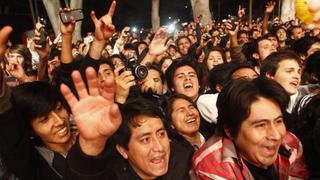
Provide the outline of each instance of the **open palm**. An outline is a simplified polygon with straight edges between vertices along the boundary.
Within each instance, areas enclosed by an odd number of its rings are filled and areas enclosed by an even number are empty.
[[[114,92],[107,89],[107,95],[103,97],[99,95],[97,83],[97,79],[95,71],[93,68],[88,68],[86,71],[86,76],[88,81],[88,85],[89,93],[87,90],[79,72],[76,71],[72,73],[72,78],[78,94],[79,101],[65,84],[61,86],[61,91],[63,95],[67,101],[71,109],[76,123],[78,127],[80,137],[88,141],[100,139],[106,140],[117,130],[121,123],[121,116],[118,107],[114,102]]]

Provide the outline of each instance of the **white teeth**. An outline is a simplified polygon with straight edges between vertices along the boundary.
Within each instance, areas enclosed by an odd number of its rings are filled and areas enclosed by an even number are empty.
[[[188,83],[183,86],[186,88],[192,88],[194,86],[190,83]]]
[[[195,122],[196,119],[194,118],[187,120],[186,123],[191,123]]]
[[[67,132],[67,128],[65,125],[65,127],[58,131],[57,134],[60,136],[66,135],[64,134]]]

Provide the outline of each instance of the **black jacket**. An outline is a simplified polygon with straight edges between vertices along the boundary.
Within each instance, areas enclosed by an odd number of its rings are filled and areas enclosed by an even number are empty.
[[[105,151],[98,157],[91,157],[83,154],[78,143],[69,151],[67,159],[68,167],[69,165],[68,179],[87,180],[105,180],[109,179],[116,180],[142,180],[139,177],[130,166],[127,160],[124,159],[118,155]],[[189,171],[191,168],[191,159],[194,151],[190,151],[183,147],[175,143],[171,142],[170,147],[171,148],[169,165],[167,174],[161,177],[157,178],[157,180],[189,180]]]

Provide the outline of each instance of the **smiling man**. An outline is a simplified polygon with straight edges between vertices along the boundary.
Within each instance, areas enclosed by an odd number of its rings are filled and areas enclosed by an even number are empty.
[[[290,100],[287,111],[290,113],[296,104],[305,94],[299,91],[299,89],[301,78],[302,69],[301,68],[301,60],[298,55],[293,52],[289,51],[280,51],[271,54],[262,62],[261,69],[261,76],[270,78],[274,80],[280,84],[290,96]]]
[[[200,90],[200,86],[201,82],[199,78],[200,76],[199,72],[197,71],[197,67],[188,58],[184,58],[180,60],[173,62],[169,67],[166,72],[166,77],[168,88],[169,89],[171,93],[179,93],[190,97],[195,103],[201,92]]]
[[[289,179],[293,178],[300,179],[304,179],[308,177],[308,172],[304,163],[302,155],[302,147],[300,142],[297,137],[287,131],[284,122],[284,114],[289,100],[289,96],[278,83],[264,78],[257,78],[253,80],[241,79],[233,80],[227,85],[223,89],[218,98],[217,103],[218,113],[217,134],[208,140],[193,157],[193,167],[196,173],[197,179]]]

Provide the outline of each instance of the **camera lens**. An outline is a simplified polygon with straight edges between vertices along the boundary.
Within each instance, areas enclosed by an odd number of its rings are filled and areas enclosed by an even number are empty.
[[[148,68],[146,66],[142,65],[138,65],[134,70],[135,77],[139,80],[141,80],[147,77],[148,73]]]

